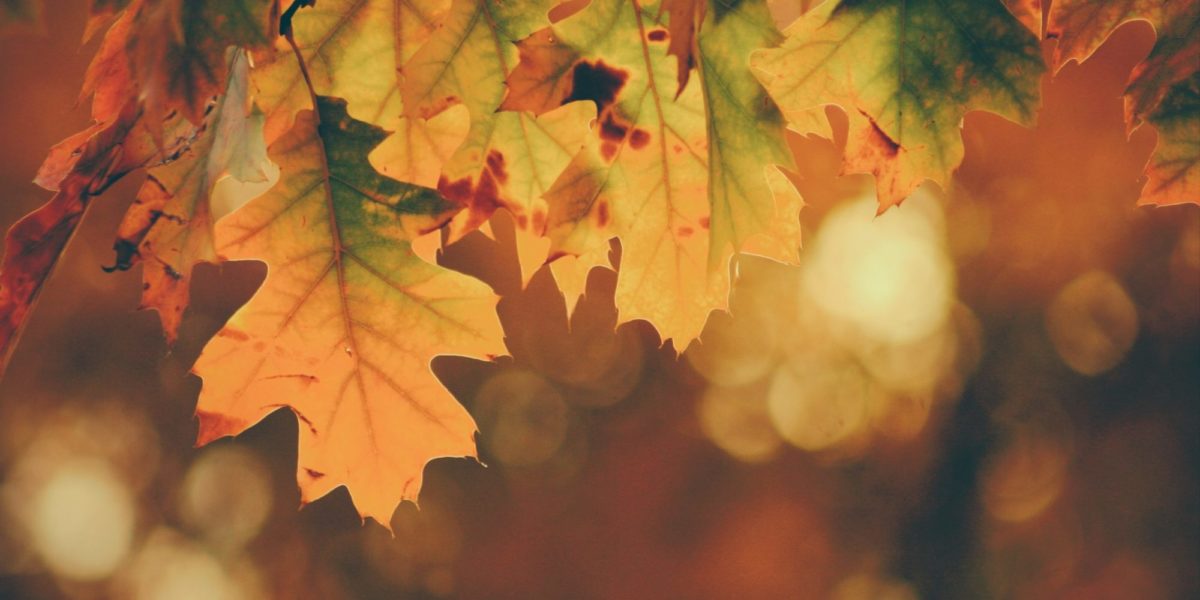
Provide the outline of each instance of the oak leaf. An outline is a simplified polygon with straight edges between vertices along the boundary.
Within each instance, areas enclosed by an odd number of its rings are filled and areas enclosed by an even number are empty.
[[[164,127],[161,123],[157,129],[168,132],[166,146],[156,143],[137,102],[129,101],[112,122],[89,133],[74,150],[69,169],[54,183],[55,195],[45,204],[24,217],[10,228],[6,236],[3,261],[0,265],[0,376],[4,370],[42,288],[92,200],[129,172],[161,161],[182,151],[190,142],[194,129],[182,118],[171,119]]]
[[[361,514],[386,525],[400,500],[416,500],[425,463],[439,456],[476,456],[473,419],[429,371],[434,355],[453,353],[481,357],[504,352],[493,292],[483,282],[423,261],[412,250],[411,241],[450,206],[432,190],[386,178],[372,170],[365,157],[386,135],[381,129],[349,117],[341,99],[315,97],[319,113],[300,112],[292,129],[269,148],[285,177],[268,192],[217,224],[218,253],[229,259],[258,259],[268,263],[268,275],[262,287],[207,345],[193,370],[204,380],[197,409],[200,424],[199,443],[239,433],[280,407],[289,407],[300,419],[298,477],[303,501],[309,502],[345,484]]]
[[[1147,180],[1138,203],[1145,204],[1168,205],[1188,202],[1200,204],[1200,73],[1194,73],[1190,79],[1175,84],[1148,118],[1148,122],[1156,128],[1159,136],[1157,146],[1146,167]]]
[[[1039,103],[1039,78],[1044,69],[1037,40],[998,0],[843,0],[826,2],[800,18],[786,30],[787,40],[778,48],[756,52],[751,63],[772,96],[788,115],[826,104],[839,104],[849,116],[851,129],[847,142],[845,171],[875,174],[881,210],[897,204],[926,179],[945,185],[964,156],[960,128],[965,112],[985,109],[1022,124],[1030,124]]]
[[[1155,29],[1157,38],[1149,56],[1134,68],[1125,92],[1125,113],[1127,128],[1132,131],[1144,122],[1150,122],[1158,132],[1159,142],[1147,165],[1147,182],[1138,203],[1166,205],[1185,202],[1200,203],[1200,152],[1197,148],[1198,131],[1197,126],[1196,79],[1200,64],[1200,3],[1141,0],[1126,2],[1107,2],[1100,0],[1058,0],[1051,5],[1045,34],[1057,40],[1055,64],[1060,66],[1068,60],[1085,60],[1122,24],[1136,20],[1148,21]]]
[[[646,318],[681,349],[697,336],[711,310],[725,307],[729,286],[729,260],[734,252],[751,249],[750,238],[765,236],[774,257],[793,260],[799,244],[799,196],[784,181],[776,166],[791,163],[783,141],[783,120],[748,70],[749,50],[775,42],[778,36],[763,2],[744,2],[709,10],[695,49],[700,83],[673,90],[678,64],[668,55],[670,33],[655,6],[607,0],[597,2],[521,44],[522,61],[511,77],[510,107],[543,111],[558,103],[591,99],[600,114],[590,137],[546,195],[550,208],[547,231],[552,243],[551,256],[570,255],[576,259],[551,263],[569,304],[580,295],[589,268],[608,265],[608,239],[619,236],[623,252],[615,297],[621,321]]]
[[[403,111],[408,118],[435,118],[449,108],[460,105],[466,108],[470,124],[465,139],[442,167],[437,189],[447,198],[464,208],[450,225],[450,242],[480,227],[499,208],[510,210],[517,225],[518,248],[537,248],[537,252],[523,252],[522,280],[526,282],[543,260],[548,246],[536,243],[543,235],[547,210],[542,196],[582,144],[595,109],[582,103],[566,106],[536,118],[522,111],[501,111],[507,92],[506,81],[520,58],[515,43],[549,23],[549,11],[557,3],[545,0],[517,4],[487,0],[457,0],[441,26],[404,66]],[[395,135],[380,151],[391,152],[390,146],[408,142]],[[393,170],[384,164],[385,173]]]
[[[230,52],[229,76],[226,91],[211,107],[196,135],[199,139],[168,164],[153,168],[118,228],[115,269],[125,270],[140,262],[144,264],[142,307],[157,309],[167,341],[173,344],[189,297],[189,284],[193,265],[199,262],[217,262],[213,240],[213,224],[269,187],[272,166],[268,160],[263,135],[263,117],[252,104],[248,91],[248,60],[243,50]]]
[[[269,44],[272,30],[272,2],[268,0],[134,0],[126,10],[132,16],[126,49],[147,115],[154,121],[164,119],[173,111],[178,111],[194,124],[201,123],[210,100],[224,89],[226,78],[226,50],[230,45],[252,48]]]

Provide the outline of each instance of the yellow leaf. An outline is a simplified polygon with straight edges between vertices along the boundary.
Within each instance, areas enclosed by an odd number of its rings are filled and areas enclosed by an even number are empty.
[[[448,207],[433,191],[379,176],[366,162],[366,154],[386,136],[382,130],[348,117],[343,100],[317,97],[320,114],[300,112],[291,131],[271,146],[270,154],[287,176],[269,192],[217,224],[218,251],[230,259],[260,259],[270,265],[264,285],[205,348],[194,369],[204,382],[199,401],[200,443],[240,432],[279,407],[288,406],[299,418],[298,480],[305,503],[345,484],[360,513],[386,526],[398,502],[417,499],[425,463],[440,456],[475,456],[474,421],[430,372],[430,360],[441,353],[483,357],[504,352],[493,294],[487,284],[423,261],[409,244]]]

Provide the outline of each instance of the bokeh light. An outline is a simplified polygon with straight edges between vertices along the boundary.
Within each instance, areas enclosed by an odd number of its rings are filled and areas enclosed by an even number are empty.
[[[692,344],[684,355],[693,368],[714,385],[732,387],[749,384],[767,375],[777,362],[777,337],[781,331],[766,320],[762,311],[738,311],[736,318],[729,313],[717,313],[711,316],[699,343]]]
[[[803,282],[806,295],[831,317],[853,327],[853,335],[891,344],[901,344],[917,340],[936,331],[946,319],[953,301],[954,285],[953,265],[946,255],[944,240],[944,221],[938,199],[922,188],[902,205],[873,218],[877,208],[876,198],[867,195],[835,207],[825,219],[813,243],[806,251]]]
[[[364,553],[368,563],[381,576],[402,589],[427,593],[439,597],[452,596],[455,590],[455,577],[452,566],[459,557],[464,543],[462,529],[455,517],[439,505],[424,506],[420,511],[403,508],[396,520],[395,537],[381,531],[373,532],[364,539]]]
[[[880,577],[865,573],[860,573],[847,578],[839,583],[833,591],[831,600],[919,600],[919,597],[912,587],[903,581]]]
[[[152,532],[131,564],[131,569],[120,582],[123,593],[135,600],[255,600],[263,597],[255,572],[243,560],[238,567],[227,567],[201,546],[175,531],[165,528],[161,528]]]
[[[1103,271],[1090,271],[1079,276],[1063,287],[1047,307],[1045,321],[1048,333],[1060,358],[1075,371],[1084,375],[1096,375],[1112,368],[1120,363],[1135,341],[1138,330],[1138,318],[1137,309],[1122,285],[1111,275]]]
[[[719,447],[736,458],[751,463],[763,462],[773,457],[782,445],[782,441],[774,428],[761,390],[712,386],[705,391],[699,409],[700,422],[705,435]]]
[[[925,428],[936,405],[956,396],[980,357],[983,333],[975,315],[956,298],[954,270],[948,256],[942,201],[924,190],[896,209],[875,217],[875,199],[871,192],[839,203],[826,216],[798,269],[743,255],[737,262],[738,277],[728,313],[713,314],[700,339],[685,355],[689,364],[709,385],[697,407],[703,431],[712,442],[739,459],[756,462],[772,458],[779,437],[801,450],[818,451],[838,448],[853,455],[862,450],[871,430],[896,440],[912,440]],[[764,416],[776,434],[761,434]]]
[[[1001,521],[1017,523],[1032,519],[1043,513],[1061,494],[1066,478],[1072,450],[1072,423],[1057,399],[1044,394],[1022,392],[998,409],[994,415],[1001,438],[1000,444],[984,469],[982,485],[982,501],[989,515]]]
[[[783,438],[796,447],[807,450],[821,450],[832,446],[856,432],[866,424],[869,410],[879,391],[858,365],[845,357],[814,355],[810,356],[793,356],[791,361],[774,373],[767,396],[769,414],[776,429]]]
[[[530,371],[517,370],[500,372],[483,385],[475,397],[474,413],[484,436],[484,442],[491,455],[504,464],[512,466],[529,466],[544,462],[551,458],[563,443],[568,427],[568,408],[559,390],[542,376]]]
[[[107,577],[120,565],[130,548],[135,526],[135,511],[129,492],[107,463],[96,458],[80,458],[59,464],[30,500],[33,513],[28,525],[34,546],[51,571],[68,579],[91,580]]]
[[[271,511],[273,498],[268,472],[260,459],[250,451],[240,446],[224,445],[204,450],[188,471],[182,485],[180,504],[181,517],[186,524],[216,546],[227,549],[238,548],[251,540],[259,533]]]

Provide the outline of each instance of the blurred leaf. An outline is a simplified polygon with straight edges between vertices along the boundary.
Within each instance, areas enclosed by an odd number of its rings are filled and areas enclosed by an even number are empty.
[[[42,26],[42,5],[40,0],[0,0],[0,33],[21,30],[36,30]]]

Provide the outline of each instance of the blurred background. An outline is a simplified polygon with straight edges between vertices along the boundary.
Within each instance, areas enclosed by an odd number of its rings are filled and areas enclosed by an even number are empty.
[[[141,288],[139,271],[107,274],[113,231],[141,181],[131,176],[98,200],[45,292],[0,389],[0,597],[37,599],[644,598],[827,598],[851,600],[946,598],[1164,599],[1200,597],[1200,207],[1137,208],[1138,177],[1156,138],[1146,127],[1125,137],[1120,96],[1129,72],[1154,43],[1148,24],[1122,26],[1092,59],[1047,79],[1038,126],[1027,130],[989,114],[967,115],[965,162],[949,189],[927,188],[877,219],[870,177],[837,177],[841,139],[793,138],[797,184],[805,198],[803,265],[796,269],[742,256],[730,314],[713,314],[700,342],[678,357],[645,322],[615,327],[612,272],[595,271],[572,319],[545,269],[521,290],[509,222],[498,216],[496,242],[475,234],[447,250],[443,262],[487,280],[504,296],[499,308],[512,356],[491,363],[439,357],[434,369],[480,423],[483,466],[466,460],[439,460],[428,467],[419,509],[406,503],[393,516],[394,538],[376,524],[361,524],[344,489],[298,511],[295,417],[281,410],[241,436],[194,449],[197,379],[187,371],[205,342],[263,280],[258,263],[200,267],[178,346],[167,349],[154,314],[133,311]],[[88,112],[75,101],[93,45],[81,49],[83,1],[46,0],[43,29],[0,36],[0,223],[6,226],[50,197],[30,182],[48,146],[85,126]]]

